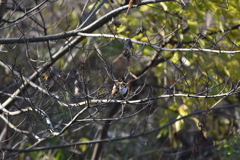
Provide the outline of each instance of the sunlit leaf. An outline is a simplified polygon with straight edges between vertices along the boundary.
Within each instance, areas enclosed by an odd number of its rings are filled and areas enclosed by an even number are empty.
[[[182,119],[180,120],[179,120],[174,123],[176,132],[178,132],[183,128],[184,124],[184,120]],[[182,117],[182,116],[179,115],[177,118],[178,119]]]
[[[87,150],[87,145],[85,143],[84,145],[80,145],[79,147],[83,153],[84,152]],[[88,138],[84,137],[79,140],[82,142],[88,142],[90,140]]]
[[[167,12],[168,8],[167,5],[165,3],[161,2],[160,3],[163,8],[165,12],[166,10]]]

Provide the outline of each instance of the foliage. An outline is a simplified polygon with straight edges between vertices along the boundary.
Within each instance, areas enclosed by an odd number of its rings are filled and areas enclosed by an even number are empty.
[[[17,157],[21,159],[95,159],[99,157],[105,159],[217,159],[238,158],[239,110],[239,65],[240,59],[239,40],[240,5],[238,0],[226,1],[204,1],[199,2],[191,0],[169,1],[158,0],[154,2],[149,0],[143,0],[138,5],[137,0],[126,17],[125,13],[128,8],[128,1],[124,2],[119,0],[111,1],[104,0],[100,1],[28,1],[24,0],[20,2],[14,1],[5,1],[0,4],[0,53],[0,71],[1,85],[0,108],[1,134],[0,138],[1,158]],[[119,94],[111,95],[113,86],[123,78],[123,86],[129,88],[128,94],[123,96]]]

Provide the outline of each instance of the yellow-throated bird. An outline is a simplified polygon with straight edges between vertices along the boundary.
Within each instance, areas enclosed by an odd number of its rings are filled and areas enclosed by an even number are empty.
[[[122,96],[125,96],[127,94],[128,90],[128,86],[126,82],[125,83],[125,79],[124,77],[116,81],[115,82],[115,83],[112,89],[111,95],[114,96],[118,93]]]

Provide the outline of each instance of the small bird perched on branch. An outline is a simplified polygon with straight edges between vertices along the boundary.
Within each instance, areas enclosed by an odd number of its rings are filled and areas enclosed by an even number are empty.
[[[130,9],[131,7],[132,9],[133,5],[137,5],[141,3],[141,0],[129,0],[128,7],[128,11],[127,9],[126,15],[126,17]]]
[[[118,93],[122,96],[126,95],[128,91],[128,86],[126,82],[124,77],[122,77],[122,78],[116,81],[113,87],[111,94],[111,96],[114,96]]]
[[[125,49],[123,53],[123,54],[127,59],[130,63],[130,59],[133,54],[132,52],[131,54],[131,50],[133,47],[131,39],[127,39],[124,44]]]

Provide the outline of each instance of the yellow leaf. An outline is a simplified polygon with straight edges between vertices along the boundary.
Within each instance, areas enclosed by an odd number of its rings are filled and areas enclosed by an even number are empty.
[[[80,145],[79,147],[83,153],[84,152],[87,150],[87,145],[85,143],[84,145]],[[88,142],[90,140],[88,138],[84,137],[79,140],[82,142]]]
[[[168,9],[167,5],[165,3],[161,2],[160,1],[160,5],[163,7],[164,11],[167,11]]]
[[[141,40],[143,42],[148,42],[149,39],[146,37],[142,37]]]
[[[179,106],[178,111],[181,116],[185,116],[189,114],[189,112],[188,107],[184,104],[183,104]]]
[[[146,6],[141,6],[139,10],[142,12],[143,12],[149,9],[149,7],[145,5]]]
[[[173,63],[175,63],[179,62],[179,57],[178,52],[175,52],[172,58],[171,59]]]
[[[120,25],[117,30],[118,32],[119,33],[124,32],[126,30],[126,26],[122,25]]]
[[[175,121],[175,126],[176,132],[180,131],[183,127],[184,125],[184,121],[182,118],[180,121],[179,119],[176,123]],[[177,119],[182,117],[180,114],[177,118]]]
[[[223,21],[219,21],[219,27],[222,32],[223,34],[224,32],[224,26],[222,22]]]
[[[157,136],[158,139],[162,137],[166,136],[170,133],[169,132],[168,128],[163,128],[165,129],[160,130]],[[162,126],[168,123],[169,122],[169,118],[164,118],[164,119],[160,121],[159,126]]]
[[[48,74],[44,73],[42,74],[41,75],[45,78],[43,79],[48,80],[49,76]]]
[[[89,5],[88,8],[89,10],[93,8],[92,7],[95,5],[93,4]]]

